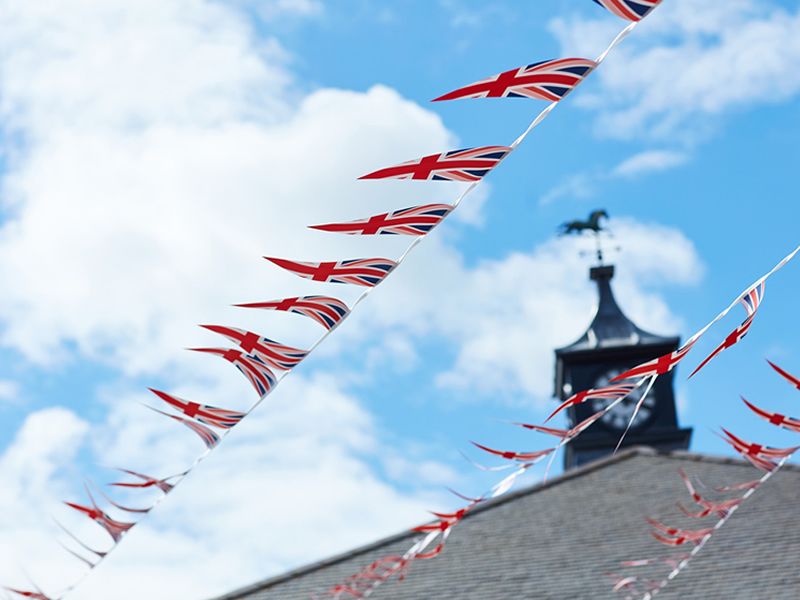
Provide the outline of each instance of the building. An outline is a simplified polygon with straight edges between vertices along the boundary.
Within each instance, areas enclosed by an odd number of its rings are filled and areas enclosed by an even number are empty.
[[[619,406],[574,442],[565,454],[565,474],[548,482],[512,493],[470,511],[450,538],[444,552],[436,559],[416,562],[403,582],[391,581],[377,588],[371,598],[391,600],[451,599],[478,600],[536,599],[540,600],[625,598],[627,593],[614,593],[608,573],[622,573],[621,561],[672,556],[689,550],[668,548],[653,540],[645,517],[656,517],[675,527],[695,528],[712,526],[714,517],[703,520],[685,518],[676,507],[678,500],[691,507],[691,500],[678,474],[679,468],[707,486],[703,495],[722,497],[712,488],[756,479],[758,473],[744,461],[709,457],[687,452],[692,431],[678,425],[671,375],[660,379],[627,436],[624,450],[613,454],[620,436],[631,416],[634,401]],[[659,599],[792,600],[800,597],[800,571],[795,567],[800,550],[800,533],[793,518],[800,481],[800,467],[786,467],[748,501],[677,579],[657,595]],[[556,351],[556,398],[566,398],[574,391],[603,385],[620,371],[678,348],[679,339],[658,336],[640,329],[622,313],[611,290],[613,266],[594,267],[589,274],[598,285],[598,310],[587,332],[575,343]],[[342,581],[378,558],[407,551],[417,534],[406,532],[228,594],[215,600],[306,600]],[[644,580],[662,580],[672,568],[665,563],[623,570]],[[575,424],[603,405],[580,405],[568,415]]]

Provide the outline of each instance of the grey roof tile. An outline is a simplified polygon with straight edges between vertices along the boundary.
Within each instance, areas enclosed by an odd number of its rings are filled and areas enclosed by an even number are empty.
[[[599,600],[623,597],[613,593],[604,573],[619,570],[620,561],[670,554],[668,550],[649,537],[645,516],[659,517],[669,524],[692,527],[708,526],[716,520],[687,520],[675,509],[675,502],[689,498],[676,472],[681,467],[711,487],[754,479],[759,474],[746,463],[680,452],[662,456],[649,449],[635,448],[568,473],[548,483],[521,490],[472,512],[452,534],[445,552],[434,560],[415,563],[405,581],[385,583],[371,597],[376,600],[412,600],[441,598],[471,600],[535,599],[540,600]],[[800,597],[800,571],[796,567],[800,551],[800,528],[795,527],[800,469],[788,466],[757,492],[711,541],[685,572],[658,595],[658,599],[751,600],[793,600]],[[218,600],[308,600],[313,592],[322,592],[381,556],[407,551],[414,535],[405,533],[228,594]],[[662,578],[670,569],[662,565],[654,570],[634,574]]]

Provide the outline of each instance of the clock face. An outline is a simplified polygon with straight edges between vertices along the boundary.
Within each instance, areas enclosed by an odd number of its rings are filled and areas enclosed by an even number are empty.
[[[606,426],[615,430],[624,431],[633,416],[636,406],[641,399],[647,386],[643,385],[636,389],[614,408],[605,414],[600,420]],[[651,389],[631,424],[631,430],[636,429],[648,422],[654,411],[656,403],[655,389]],[[601,375],[596,381],[593,387],[598,388],[607,386],[613,378],[622,373],[622,369],[612,369]],[[614,400],[596,398],[591,400],[593,413],[599,412],[614,402]]]

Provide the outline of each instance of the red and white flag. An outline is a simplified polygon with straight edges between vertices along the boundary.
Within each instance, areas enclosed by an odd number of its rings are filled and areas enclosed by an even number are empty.
[[[688,377],[691,378],[709,363],[713,359],[725,350],[730,348],[739,343],[748,333],[760,305],[763,299],[765,287],[765,283],[764,281],[743,295],[740,301],[746,312],[746,319],[728,335],[725,340],[710,353]]]
[[[758,469],[766,472],[770,472],[777,468],[778,464],[774,459],[782,459],[787,457],[794,453],[800,447],[784,448],[773,448],[745,441],[723,428],[724,436],[720,436],[722,440],[730,445],[741,455]]]
[[[313,295],[309,296],[287,298],[264,302],[241,304],[235,305],[238,307],[281,311],[299,314],[311,318],[327,329],[330,330],[346,317],[349,313],[349,307],[343,302],[335,298],[326,296]]]
[[[184,415],[204,424],[222,429],[230,429],[239,423],[246,415],[246,413],[200,404],[182,399],[176,396],[151,388],[148,389],[167,404]]]
[[[660,4],[662,0],[593,0],[598,4],[619,17],[634,22],[640,21],[644,18],[654,9]]]
[[[453,206],[445,204],[431,204],[402,209],[389,213],[384,213],[367,218],[353,221],[310,226],[309,228],[327,232],[340,233],[352,235],[400,235],[421,236],[427,234],[435,227],[453,210]]]
[[[135,524],[130,522],[123,522],[113,519],[106,513],[98,507],[88,488],[85,488],[91,502],[91,506],[85,506],[69,502],[64,502],[66,505],[83,514],[101,526],[111,536],[115,543],[118,543],[127,531],[131,529]]]
[[[698,338],[694,338],[676,351],[646,362],[632,368],[614,377],[611,381],[612,383],[628,379],[663,375],[673,370],[688,354],[696,342]]]
[[[778,413],[766,411],[749,402],[748,400],[742,397],[743,401],[750,410],[763,419],[776,426],[798,433],[800,433],[800,419],[789,417]]]
[[[8,587],[3,588],[8,591],[21,597],[26,598],[33,600],[54,600],[39,590],[37,591],[26,591]]]
[[[779,374],[787,381],[797,389],[800,390],[800,378],[794,376],[789,373],[770,361],[767,361],[774,370]]]
[[[460,99],[499,98],[532,98],[556,102],[561,100],[580,83],[597,65],[595,61],[579,58],[567,58],[540,62],[507,71],[458,89],[433,100],[444,101]]]
[[[183,478],[188,473],[186,472],[177,475],[173,475],[163,479],[159,479],[130,470],[118,468],[117,470],[132,476],[140,480],[139,482],[119,482],[111,483],[110,486],[129,488],[135,488],[144,489],[154,487],[158,488],[165,494],[170,493],[176,484],[169,483],[170,480]]]
[[[320,282],[357,285],[367,287],[375,287],[398,265],[395,261],[384,258],[353,259],[327,262],[310,262],[296,261],[278,258],[264,257],[268,261],[300,277]]]
[[[569,407],[578,405],[592,399],[602,399],[617,400],[625,397],[631,393],[637,386],[637,384],[621,384],[611,385],[600,388],[581,391],[573,395],[558,406],[544,422],[550,421],[553,417],[563,410]]]
[[[290,370],[298,364],[307,356],[308,352],[279,343],[253,332],[231,327],[214,325],[201,325],[203,328],[223,336],[236,344],[247,353],[255,355],[266,364],[276,369],[283,370]]]
[[[189,419],[170,414],[147,405],[150,410],[167,417],[182,424],[194,432],[203,442],[209,450],[214,448],[220,441],[220,436],[208,427],[202,424]]]
[[[526,463],[537,460],[553,452],[554,448],[530,452],[520,452],[496,450],[474,442],[470,442],[476,447],[486,452],[505,459]]]
[[[511,152],[512,148],[504,146],[489,146],[485,147],[458,150],[427,156],[391,167],[382,169],[360,177],[361,180],[382,179],[404,179],[442,181],[473,182],[481,180]]]
[[[254,388],[259,397],[265,396],[273,389],[277,382],[277,378],[273,372],[257,355],[251,354],[247,354],[240,350],[220,348],[191,348],[192,351],[215,355],[220,357],[226,360],[235,366],[246,378]]]

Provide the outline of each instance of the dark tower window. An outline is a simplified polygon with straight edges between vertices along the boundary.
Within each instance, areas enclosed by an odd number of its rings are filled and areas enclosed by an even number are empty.
[[[614,266],[601,266],[590,269],[590,278],[597,283],[599,298],[597,312],[587,331],[573,344],[556,350],[555,397],[563,401],[577,391],[606,386],[610,379],[628,368],[676,350],[681,340],[677,337],[663,337],[642,330],[623,314],[614,297],[610,283],[614,273]],[[673,383],[674,371],[659,378],[644,403],[624,441],[623,446],[644,445],[665,451],[689,448],[692,429],[680,429],[677,419]],[[566,447],[564,467],[568,469],[611,454],[614,450],[633,413],[633,409],[644,391],[640,388],[594,425]],[[571,427],[605,407],[605,401],[589,402],[568,409],[567,416]]]

